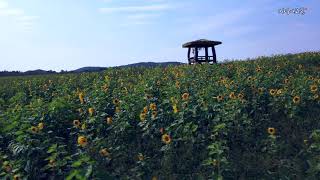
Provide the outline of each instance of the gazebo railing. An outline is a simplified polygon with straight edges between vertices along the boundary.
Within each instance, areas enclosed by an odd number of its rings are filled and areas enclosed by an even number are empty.
[[[198,56],[197,61],[201,61],[205,62],[206,60],[206,56]],[[208,61],[214,61],[214,57],[212,56],[208,56]],[[189,60],[194,61],[197,59],[195,57],[191,57],[190,59],[189,57]]]

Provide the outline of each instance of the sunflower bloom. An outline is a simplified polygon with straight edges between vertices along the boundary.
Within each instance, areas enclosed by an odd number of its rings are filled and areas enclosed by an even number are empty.
[[[49,161],[49,165],[50,167],[54,167],[56,165],[56,161],[54,159],[50,159]]]
[[[296,104],[299,104],[301,100],[302,99],[298,96],[296,96],[293,98],[293,102]]]
[[[145,113],[141,113],[140,116],[140,120],[143,121],[146,119],[146,114]]]
[[[178,113],[179,111],[176,104],[174,104],[173,107],[173,111],[174,113]]]
[[[79,136],[77,142],[78,140],[78,144],[83,147],[85,147],[86,146],[88,142],[86,137],[84,136]]]
[[[105,148],[104,148],[100,150],[99,153],[101,156],[105,157],[110,156],[110,155],[109,151]]]
[[[180,88],[180,82],[178,81],[176,81],[175,86],[176,84],[176,88]]]
[[[261,67],[257,67],[256,70],[256,72],[261,72],[262,68],[261,70]]]
[[[146,105],[143,109],[143,113],[145,113],[145,115],[148,111],[148,107]]]
[[[189,99],[189,94],[188,93],[184,93],[182,96],[182,99],[185,101]]]
[[[79,120],[74,120],[73,123],[74,126],[78,128],[80,127],[81,123]]]
[[[92,116],[93,116],[95,110],[93,109],[95,108],[89,108],[88,111],[91,117]]]
[[[116,107],[115,112],[118,113],[121,111],[120,107]]]
[[[244,96],[241,92],[239,95],[238,93],[238,98],[241,99],[245,98],[244,97]]]
[[[33,126],[30,128],[30,129],[32,133],[37,133],[39,129],[37,127]]]
[[[278,92],[274,89],[270,89],[269,93],[273,96],[277,94],[275,93]]]
[[[107,117],[106,121],[108,125],[111,125],[113,121],[112,118],[113,117]]]
[[[235,99],[236,97],[235,93],[233,92],[231,92],[229,96],[230,99]]]
[[[278,89],[276,93],[277,95],[281,95],[283,91],[281,90],[283,89]]]
[[[264,89],[262,88],[258,88],[258,93],[261,94],[263,93]]]
[[[153,111],[152,114],[152,119],[155,119],[157,116],[157,111]]]
[[[139,161],[143,161],[144,159],[144,158],[143,154],[139,153],[138,156],[137,156]]]
[[[162,141],[166,144],[172,143],[171,142],[171,138],[168,134],[164,134],[163,136],[162,134]]]
[[[223,101],[224,97],[221,95],[219,95],[216,97],[218,101]]]
[[[317,86],[318,85],[311,85],[310,88],[311,92],[315,93],[318,89]]]
[[[13,180],[20,180],[20,175],[14,175],[13,178]]]
[[[114,105],[119,105],[120,103],[121,102],[117,99],[114,99],[113,102]]]
[[[214,159],[212,162],[213,167],[214,166],[217,166],[218,164],[218,160]]]
[[[41,130],[44,128],[44,123],[39,123],[38,125],[38,129]]]
[[[319,97],[318,93],[317,95],[316,93],[313,97],[314,100],[318,99]]]
[[[82,92],[80,93],[79,94],[79,99],[82,105],[83,103],[84,105],[84,93]]]
[[[275,135],[276,131],[275,128],[271,127],[270,126],[267,130],[270,135]]]
[[[155,103],[151,103],[150,105],[150,109],[154,111],[158,110],[157,109],[157,107]]]

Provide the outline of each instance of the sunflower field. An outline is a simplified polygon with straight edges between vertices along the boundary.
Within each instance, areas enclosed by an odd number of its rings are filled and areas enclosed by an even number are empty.
[[[91,73],[0,78],[0,178],[17,180],[22,179],[80,179],[147,179],[151,180],[220,179],[320,179],[320,52],[306,53],[261,57],[244,61],[234,61],[211,65],[187,65],[151,68],[136,67],[132,68],[110,68],[100,73]]]

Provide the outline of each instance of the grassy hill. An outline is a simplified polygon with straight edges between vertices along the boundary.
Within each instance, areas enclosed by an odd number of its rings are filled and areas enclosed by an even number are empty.
[[[262,57],[248,61],[238,61],[212,65],[186,65],[150,68],[142,67],[109,68],[103,72],[91,73],[22,77],[0,78],[0,155],[0,177],[36,179],[196,179],[317,179],[320,175],[320,86],[320,52]]]

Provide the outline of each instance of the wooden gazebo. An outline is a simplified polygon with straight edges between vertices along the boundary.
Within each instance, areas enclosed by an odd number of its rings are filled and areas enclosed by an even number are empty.
[[[183,48],[188,48],[188,60],[189,64],[193,64],[198,63],[200,64],[205,62],[210,63],[210,62],[215,63],[217,63],[216,56],[215,46],[218,45],[222,44],[222,42],[218,41],[212,41],[205,39],[202,39],[198,40],[190,42],[183,44]],[[203,56],[199,56],[199,51],[201,50],[204,49],[205,51],[205,55]],[[209,48],[213,49],[212,50],[212,55],[209,55]],[[191,54],[191,49],[192,51],[193,57]]]

